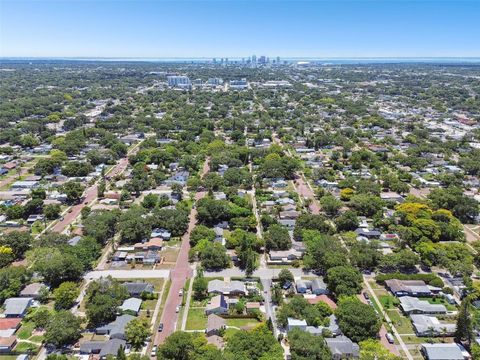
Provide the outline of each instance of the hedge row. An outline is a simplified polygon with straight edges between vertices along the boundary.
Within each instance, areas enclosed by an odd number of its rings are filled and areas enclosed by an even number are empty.
[[[444,285],[442,279],[438,276],[434,274],[405,274],[396,272],[398,273],[382,274],[376,276],[376,282],[384,286],[386,280],[394,279],[403,280],[423,280],[426,284],[437,287],[443,287]]]

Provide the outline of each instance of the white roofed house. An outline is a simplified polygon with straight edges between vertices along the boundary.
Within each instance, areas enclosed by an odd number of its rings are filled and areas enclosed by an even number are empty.
[[[425,300],[421,300],[417,298],[408,296],[404,296],[399,298],[400,302],[400,306],[403,312],[408,315],[411,314],[446,314],[447,310],[445,306],[441,304],[431,304]]]
[[[410,317],[417,336],[452,336],[455,332],[456,328],[456,324],[452,323],[441,322],[437,317],[433,316],[428,316],[420,314],[411,314]]]

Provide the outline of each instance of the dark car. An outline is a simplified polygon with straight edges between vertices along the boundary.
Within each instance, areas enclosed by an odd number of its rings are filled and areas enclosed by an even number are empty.
[[[158,332],[162,332],[164,327],[164,324],[162,323],[160,323],[158,328]]]

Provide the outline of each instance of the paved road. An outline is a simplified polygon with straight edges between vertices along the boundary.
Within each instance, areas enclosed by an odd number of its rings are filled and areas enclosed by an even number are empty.
[[[386,337],[387,331],[384,325],[385,324],[382,324],[379,333],[380,341],[384,347],[397,356],[400,356],[400,352],[398,350],[397,346],[394,344],[389,343]],[[368,293],[368,291],[362,290],[361,294],[357,296],[363,303],[368,304],[368,302],[365,298],[364,293]],[[367,280],[365,279],[365,281],[369,281]]]
[[[276,339],[278,336],[278,332],[279,334],[276,318],[275,311],[272,300],[271,295],[271,289],[272,283],[271,279],[268,279],[262,278],[261,281],[264,290],[264,294],[263,294],[265,302],[264,304],[265,308],[266,318],[270,318],[272,322],[273,328],[273,333]]]
[[[219,271],[208,271],[204,272],[204,277],[245,277],[245,271],[238,268],[230,268]],[[269,279],[276,278],[282,269],[278,269],[262,268],[263,269],[258,269],[251,275],[254,277],[258,277],[261,279]],[[295,277],[308,276],[312,276],[316,275],[310,272],[295,268],[288,269],[293,275]]]
[[[295,182],[296,188],[296,189],[299,195],[303,198],[307,198],[311,200],[309,207],[309,211],[310,210],[312,214],[318,215],[320,212],[320,206],[316,198],[314,193],[309,184],[305,182],[304,177],[305,176],[301,173],[296,176]]]
[[[170,274],[171,284],[168,296],[165,305],[161,319],[161,321],[164,325],[164,330],[156,335],[154,343],[156,345],[163,343],[164,340],[176,330],[176,324],[178,320],[178,315],[176,312],[176,307],[181,305],[182,297],[178,295],[180,290],[185,286],[186,279],[192,276],[192,270],[188,261],[188,255],[190,248],[190,234],[197,222],[196,218],[197,212],[195,208],[192,208],[189,219],[190,219],[187,231],[183,236],[180,250],[175,267]],[[202,178],[209,170],[209,159],[207,159],[204,164],[201,176]],[[195,197],[195,200],[199,200],[205,196],[207,192],[198,192]]]
[[[130,269],[126,270],[96,270],[89,272],[84,275],[84,279],[90,280],[93,279],[98,279],[103,277],[111,276],[113,278],[123,279],[136,278],[168,278],[170,274],[170,270],[164,269],[151,269],[147,270],[137,269]]]
[[[64,219],[56,223],[51,230],[55,232],[61,233],[81,214],[81,210],[86,206],[92,202],[97,198],[97,183],[85,190],[83,202],[72,207],[70,211],[65,214]],[[128,158],[122,158],[108,173],[109,176],[114,176],[120,174],[124,172],[128,165]]]
[[[384,310],[379,300],[368,282],[368,278],[367,280],[364,276],[364,284],[370,294],[376,302],[378,304],[380,304],[380,309],[381,307],[382,314],[387,322],[388,323],[392,325],[393,325],[391,320],[388,315]],[[393,334],[396,338],[400,346],[404,352],[407,359],[409,360],[413,360],[413,358],[404,342],[403,341],[398,332],[394,326],[392,326],[392,330]],[[382,339],[385,339],[385,334],[380,331],[380,335]],[[386,331],[383,326],[381,327]]]

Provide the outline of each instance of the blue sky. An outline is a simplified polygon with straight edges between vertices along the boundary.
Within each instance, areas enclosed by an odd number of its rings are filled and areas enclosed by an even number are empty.
[[[247,1],[225,0],[221,1],[99,0],[0,0],[0,56],[45,57],[246,57],[252,54],[289,57],[480,57],[480,1],[444,0],[377,0],[295,1],[253,0]]]

